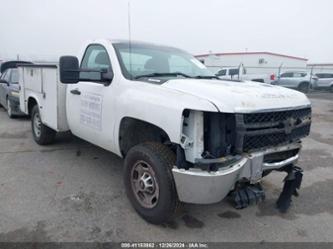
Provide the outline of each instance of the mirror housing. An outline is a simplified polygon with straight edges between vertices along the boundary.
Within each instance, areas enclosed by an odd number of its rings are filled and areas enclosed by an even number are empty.
[[[77,57],[71,56],[62,56],[59,61],[60,77],[60,81],[64,84],[75,84],[79,82],[80,78],[79,62]]]
[[[112,70],[107,70],[106,72],[102,72],[101,77],[102,82],[104,82],[104,85],[109,85],[112,81],[114,77],[114,74]]]
[[[103,69],[80,69],[79,65],[79,61],[77,57],[73,56],[63,56],[61,57],[60,58],[59,64],[60,72],[60,81],[64,84],[75,84],[79,82],[80,81],[84,81],[91,82],[89,81],[100,83],[105,85],[109,85],[113,79],[114,75],[112,71],[113,70]],[[84,73],[92,74],[97,77],[84,77],[84,76],[88,75]]]

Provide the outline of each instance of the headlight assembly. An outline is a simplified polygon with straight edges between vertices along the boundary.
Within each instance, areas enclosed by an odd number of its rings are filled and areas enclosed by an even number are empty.
[[[15,91],[12,91],[10,92],[12,96],[20,98],[19,97],[19,92]]]

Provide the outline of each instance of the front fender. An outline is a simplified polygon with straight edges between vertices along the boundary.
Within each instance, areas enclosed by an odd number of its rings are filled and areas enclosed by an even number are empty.
[[[171,142],[179,143],[182,131],[183,115],[183,111],[186,109],[204,111],[217,112],[218,110],[213,104],[206,100],[174,90],[164,89],[158,86],[147,83],[140,83],[131,83],[133,87],[127,88],[117,99],[118,113],[114,136],[115,138],[119,137],[119,131],[121,120],[125,117],[130,117],[150,123],[165,131],[169,137]],[[117,141],[118,154],[120,154],[119,143]]]

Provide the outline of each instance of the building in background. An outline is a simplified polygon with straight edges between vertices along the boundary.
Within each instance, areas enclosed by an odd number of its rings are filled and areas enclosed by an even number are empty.
[[[195,57],[202,62],[214,73],[218,72],[222,68],[239,67],[242,63],[245,68],[248,74],[273,74],[278,75],[278,74],[286,71],[305,70],[307,66],[308,59],[299,57],[269,52],[237,52],[235,53],[215,53],[198,55]]]
[[[312,64],[307,64],[308,70],[312,71],[314,73],[333,73],[333,63],[310,63]]]

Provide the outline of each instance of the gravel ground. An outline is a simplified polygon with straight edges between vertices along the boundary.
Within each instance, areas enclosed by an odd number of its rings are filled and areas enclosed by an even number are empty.
[[[304,140],[304,148],[299,164],[305,171],[303,185],[298,198],[294,199],[292,207],[287,214],[281,214],[276,211],[274,204],[281,190],[284,173],[273,173],[262,181],[266,191],[266,202],[241,210],[234,210],[227,200],[213,205],[185,205],[179,217],[173,223],[157,226],[148,224],[137,215],[126,198],[122,181],[122,159],[106,151],[67,134],[59,136],[55,145],[41,147],[34,143],[31,134],[30,121],[25,118],[9,119],[4,110],[0,110],[0,241],[96,241],[100,242],[111,241],[209,241],[213,242],[224,241],[248,241],[311,242],[333,241],[333,104],[333,93],[309,93],[313,106],[313,123],[311,135]]]

